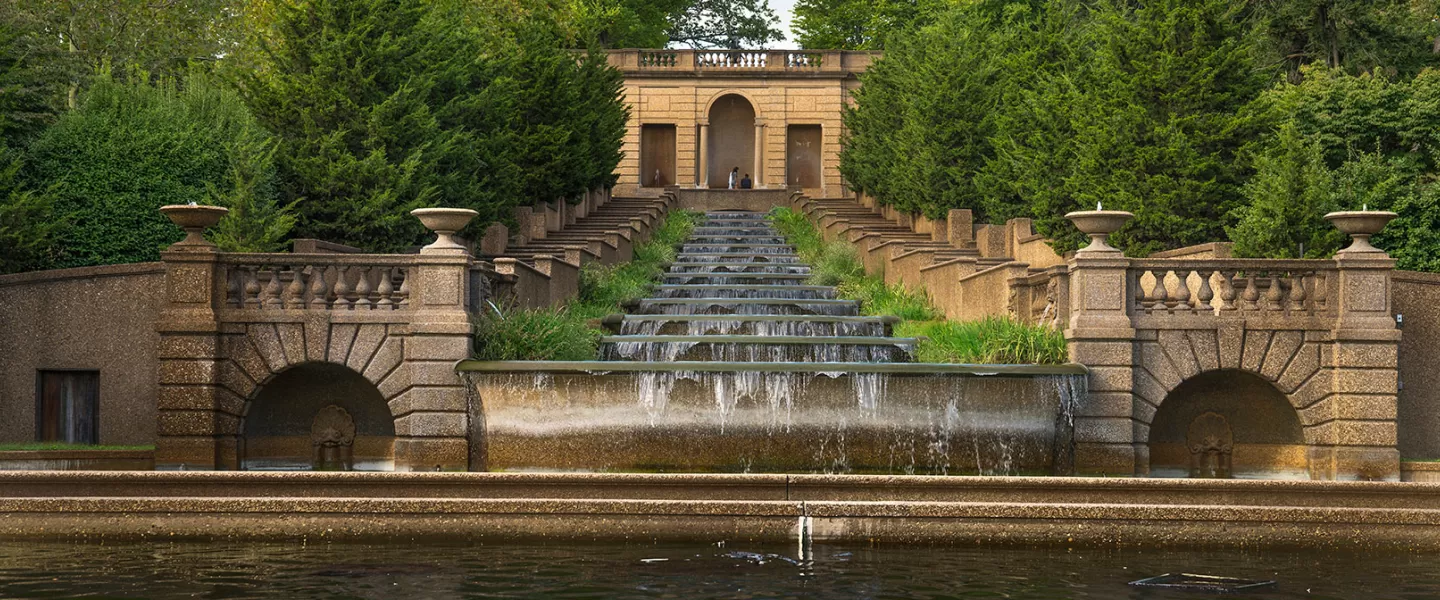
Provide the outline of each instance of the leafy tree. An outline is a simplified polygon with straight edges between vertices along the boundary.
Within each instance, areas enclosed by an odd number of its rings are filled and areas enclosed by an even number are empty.
[[[684,16],[691,0],[568,0],[562,8],[561,20],[567,24],[573,47],[584,47],[591,44],[606,48],[662,48],[669,43],[668,31],[672,23]]]
[[[54,192],[54,212],[64,218],[68,226],[57,237],[51,267],[67,267],[155,260],[161,248],[179,239],[179,231],[157,210],[161,205],[208,201],[220,189],[224,198],[235,198],[230,177],[237,159],[232,141],[268,137],[235,93],[196,74],[181,84],[168,80],[155,85],[139,81],[120,82],[102,73],[85,93],[78,108],[63,115],[30,146],[31,178]],[[270,185],[263,159],[255,170],[254,193],[261,194]],[[243,211],[232,218],[244,220]]]
[[[1260,41],[1259,48],[1268,61],[1283,65],[1292,80],[1298,79],[1302,65],[1316,63],[1333,68],[1345,68],[1352,72],[1367,72],[1375,70],[1413,74],[1426,67],[1439,64],[1435,51],[1440,40],[1440,27],[1435,23],[1436,5],[1433,0],[1251,0]]]
[[[1315,148],[1325,175],[1316,175],[1309,186],[1328,187],[1334,198],[1327,207],[1313,207],[1287,221],[1275,220],[1276,226],[1316,229],[1314,220],[1326,210],[1370,208],[1392,210],[1400,214],[1375,241],[1392,253],[1401,268],[1440,271],[1440,190],[1436,190],[1436,173],[1440,166],[1436,133],[1440,126],[1440,72],[1428,70],[1411,79],[1398,79],[1379,74],[1350,75],[1342,70],[1312,65],[1303,68],[1299,84],[1283,83],[1261,95],[1249,108],[1261,119],[1280,123],[1275,134],[1261,141],[1269,154],[1284,153],[1284,147],[1298,143]],[[1231,234],[1238,247],[1255,256],[1289,256],[1281,245],[1264,243],[1264,237],[1277,235],[1254,229],[1238,229]],[[1314,240],[1307,245],[1307,254],[1321,257],[1339,248],[1343,240],[1337,235],[1322,243]]]
[[[237,18],[242,12],[243,0],[69,0],[0,0],[0,18],[35,23],[48,46],[47,51],[60,51],[65,55],[70,78],[67,94],[67,106],[76,107],[80,89],[89,77],[103,68],[115,67],[115,73],[162,77],[183,77],[194,63],[217,60],[232,49]]]
[[[800,0],[794,6],[792,28],[798,42],[803,48],[867,50],[885,49],[888,42],[897,35],[912,31],[930,22],[948,3],[943,0]]]
[[[767,0],[692,0],[680,17],[672,22],[668,34],[671,43],[693,48],[724,48],[728,49],[763,48],[771,42],[784,40],[783,32],[778,29],[778,19],[770,8]]]

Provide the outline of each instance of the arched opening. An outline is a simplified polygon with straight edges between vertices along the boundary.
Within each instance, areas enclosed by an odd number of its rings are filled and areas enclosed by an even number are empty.
[[[1297,414],[1284,395],[1265,379],[1245,371],[1221,370],[1203,373],[1183,382],[1167,395],[1157,410],[1150,428],[1149,447],[1151,475],[1159,477],[1224,477],[1281,479],[1308,479],[1307,456],[1301,425]]]
[[[249,470],[394,470],[394,422],[384,398],[374,384],[346,366],[327,363],[305,363],[285,370],[260,387],[254,395],[241,426],[241,469]]]
[[[737,179],[748,173],[754,178],[755,174],[750,172],[754,164],[755,130],[755,109],[747,99],[737,94],[728,94],[717,99],[711,107],[709,116],[708,163],[708,180],[710,188],[727,188],[731,171],[739,168]]]

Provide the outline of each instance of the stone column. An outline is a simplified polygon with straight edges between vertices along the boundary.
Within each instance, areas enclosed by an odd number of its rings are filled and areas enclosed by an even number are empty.
[[[1321,353],[1322,373],[1331,375],[1329,394],[1318,400],[1305,411],[1319,416],[1320,423],[1306,429],[1311,475],[1313,479],[1368,480],[1399,480],[1399,456],[1397,445],[1398,346],[1401,334],[1393,317],[1390,279],[1395,262],[1383,251],[1368,244],[1369,235],[1385,225],[1386,217],[1371,231],[1348,231],[1357,237],[1357,243],[1337,253],[1336,320],[1332,344]]]
[[[708,188],[709,184],[708,179],[708,123],[703,122],[699,124],[700,131],[697,149],[697,153],[699,168],[696,184],[696,188]]]
[[[465,382],[454,370],[455,363],[470,356],[471,326],[466,307],[468,297],[470,256],[464,248],[444,244],[445,235],[441,240],[422,249],[415,262],[411,294],[412,316],[403,350],[402,372],[394,375],[409,379],[398,384],[407,386],[407,390],[391,401],[395,422],[395,469],[403,471],[467,470],[469,465],[468,421],[469,399]]]
[[[752,184],[754,188],[758,189],[764,187],[762,175],[763,169],[763,159],[765,126],[763,123],[757,122],[755,126],[754,161]]]
[[[191,470],[238,469],[239,427],[245,401],[220,385],[221,356],[221,325],[217,314],[227,289],[218,249],[201,236],[204,228],[214,224],[225,211],[214,207],[165,207],[168,216],[179,225],[185,226],[187,215],[170,213],[172,209],[185,213],[204,213],[208,208],[214,218],[206,224],[186,228],[190,236],[160,254],[166,270],[164,304],[156,324],[160,339],[157,408],[157,436],[155,462],[157,470],[187,469]]]
[[[1104,244],[1104,236],[1124,223],[1123,217],[1116,223],[1105,223],[1100,230],[1087,230],[1092,224],[1077,220],[1077,224],[1099,242],[1077,252],[1069,262],[1071,319],[1064,333],[1069,345],[1070,361],[1089,366],[1088,393],[1079,400],[1074,413],[1076,474],[1131,476],[1148,474],[1148,449],[1145,436],[1136,437],[1135,402],[1132,395],[1135,333],[1126,306],[1128,261],[1122,252]]]

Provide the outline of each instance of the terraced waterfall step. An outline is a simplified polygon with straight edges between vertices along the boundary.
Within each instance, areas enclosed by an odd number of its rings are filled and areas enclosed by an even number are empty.
[[[720,211],[707,214],[706,222],[693,231],[652,296],[635,302],[633,314],[618,320],[618,334],[601,339],[601,360],[670,362],[681,361],[883,363],[911,362],[917,339],[889,337],[891,322],[874,317],[860,317],[858,301],[837,298],[834,287],[804,284],[811,269],[761,214]]]

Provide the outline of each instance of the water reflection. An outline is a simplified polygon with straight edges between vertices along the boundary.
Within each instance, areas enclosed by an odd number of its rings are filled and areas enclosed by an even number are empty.
[[[659,598],[872,598],[881,599],[976,598],[1056,599],[1061,598],[1197,598],[1193,593],[1144,590],[1128,587],[1129,581],[1174,570],[1280,580],[1274,589],[1242,595],[1248,598],[1440,598],[1440,556],[1427,554],[1255,551],[1165,551],[1126,549],[1042,549],[950,547],[867,547],[816,545],[805,561],[796,557],[794,548],[753,545],[595,545],[271,543],[267,544],[174,543],[81,544],[0,542],[0,598],[134,597],[139,598],[556,598],[560,599]]]

